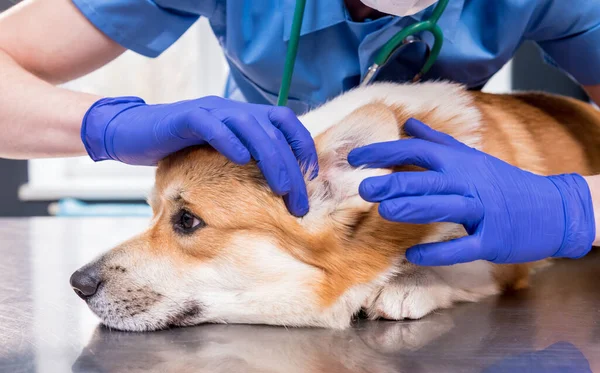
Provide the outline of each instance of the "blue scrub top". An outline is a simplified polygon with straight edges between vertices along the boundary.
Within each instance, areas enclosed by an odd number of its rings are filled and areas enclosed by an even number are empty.
[[[240,98],[256,103],[275,104],[280,84],[296,0],[72,0],[82,13],[101,31],[124,47],[146,56],[156,57],[171,45],[200,17],[207,17],[227,59],[231,75],[225,96]],[[463,83],[469,88],[482,86],[512,57],[523,41],[532,40],[540,46],[549,62],[561,68],[583,85],[600,84],[600,0],[451,0],[439,23],[445,38],[440,57],[423,80],[442,79]],[[433,6],[413,16],[401,17],[388,16],[363,22],[353,22],[342,0],[308,0],[290,95],[290,106],[299,114],[357,85],[383,44],[404,27],[427,18],[433,10]],[[391,80],[401,76],[402,61],[395,61],[384,79]],[[432,36],[426,33],[421,38],[431,42]]]

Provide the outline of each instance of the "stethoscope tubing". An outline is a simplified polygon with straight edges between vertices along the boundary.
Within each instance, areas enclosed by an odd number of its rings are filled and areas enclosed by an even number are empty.
[[[392,37],[380,50],[375,57],[374,62],[369,68],[362,81],[361,86],[369,84],[375,79],[378,72],[389,60],[391,57],[399,48],[408,43],[407,38],[421,32],[431,32],[434,38],[434,44],[421,71],[414,77],[413,82],[418,81],[433,65],[437,59],[443,45],[444,36],[441,30],[437,23],[448,5],[449,0],[440,0],[434,9],[432,16],[428,20],[416,23],[405,28]],[[306,0],[297,0],[296,3],[292,25],[292,29],[290,35],[280,89],[277,102],[278,107],[287,105],[296,58],[306,4]]]

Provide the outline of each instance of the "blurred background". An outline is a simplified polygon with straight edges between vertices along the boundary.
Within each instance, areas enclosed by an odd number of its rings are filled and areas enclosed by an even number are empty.
[[[0,159],[0,217],[57,215],[62,216],[144,216],[150,214],[145,198],[154,181],[154,167],[132,167],[113,162],[94,163],[86,157],[66,159],[49,159],[28,161]],[[206,21],[202,19],[189,29],[176,44],[156,59],[150,59],[128,52],[94,73],[65,85],[67,88],[108,96],[130,95],[143,97],[148,103],[170,102],[214,94],[219,95],[223,93],[227,69],[221,50]],[[540,90],[588,100],[583,90],[557,69],[545,63],[536,45],[525,43],[514,58],[485,86],[484,91],[495,92],[508,92],[512,90]],[[13,0],[0,0],[0,13],[18,2]]]

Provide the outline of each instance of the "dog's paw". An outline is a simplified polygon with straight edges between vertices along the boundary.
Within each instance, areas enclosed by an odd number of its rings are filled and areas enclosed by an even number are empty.
[[[399,353],[405,351],[416,351],[444,335],[455,327],[454,318],[448,314],[438,313],[419,321],[409,322],[374,322],[362,324],[360,328],[357,328],[357,332],[368,346],[377,351],[384,353]]]
[[[493,267],[489,262],[477,262],[445,267],[427,268],[415,268],[411,271],[396,276],[388,283],[373,292],[363,305],[363,308],[371,319],[383,318],[392,320],[419,319],[437,309],[448,308],[457,302],[474,302],[490,295],[496,294],[500,291],[492,272]]]
[[[441,284],[437,286],[429,286],[426,284],[420,284],[412,278],[406,278],[404,282],[400,277],[398,280],[381,288],[379,292],[375,294],[375,298],[370,305],[367,312],[370,319],[377,319],[381,318],[390,320],[419,319],[437,309],[450,307],[452,305],[451,290],[448,286]]]

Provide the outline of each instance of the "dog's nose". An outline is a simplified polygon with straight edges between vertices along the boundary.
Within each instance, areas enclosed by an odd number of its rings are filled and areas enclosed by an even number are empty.
[[[73,289],[77,295],[81,298],[85,300],[95,294],[101,282],[99,274],[97,269],[93,266],[86,266],[74,272],[70,278],[70,283]]]

